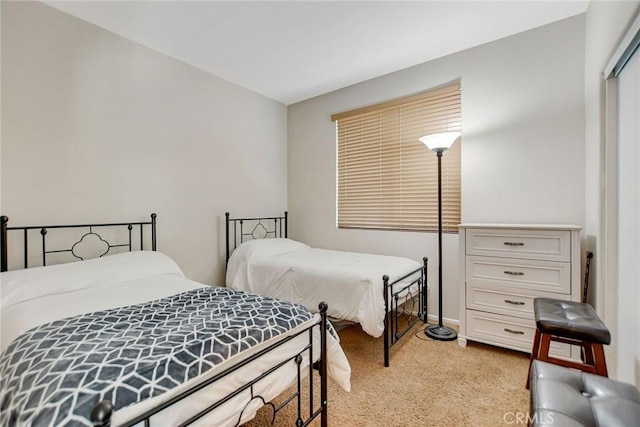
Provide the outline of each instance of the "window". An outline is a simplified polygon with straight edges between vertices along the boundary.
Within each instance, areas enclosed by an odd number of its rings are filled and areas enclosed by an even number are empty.
[[[437,156],[418,140],[421,136],[432,133],[461,130],[460,85],[456,84],[408,97],[334,115],[331,119],[337,122],[337,220],[339,228],[350,228],[419,231],[438,231],[438,193]],[[442,222],[443,232],[457,232],[460,221],[460,206],[461,172],[460,161],[461,145],[459,140],[442,156]]]

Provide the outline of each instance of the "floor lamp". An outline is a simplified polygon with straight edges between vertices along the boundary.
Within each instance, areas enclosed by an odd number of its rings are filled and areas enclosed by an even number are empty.
[[[441,175],[441,160],[443,152],[450,147],[461,134],[460,132],[445,132],[427,135],[419,138],[419,141],[425,144],[429,149],[437,154],[438,162],[438,233],[439,255],[439,280],[438,284],[439,298],[439,321],[438,325],[433,325],[425,327],[425,334],[430,338],[442,341],[451,341],[457,339],[457,331],[443,325],[442,286],[442,212]]]

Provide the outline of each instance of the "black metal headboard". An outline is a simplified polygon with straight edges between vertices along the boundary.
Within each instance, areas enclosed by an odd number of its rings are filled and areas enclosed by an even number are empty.
[[[255,239],[288,237],[288,213],[286,210],[283,216],[275,217],[247,218],[230,218],[230,212],[225,212],[226,222],[226,261],[228,261],[233,250],[247,238],[251,235],[251,239]]]
[[[100,255],[100,257],[108,253],[110,249],[118,247],[126,247],[130,252],[132,249],[133,235],[132,235],[134,227],[139,227],[140,246],[140,250],[144,250],[144,226],[150,226],[151,230],[151,250],[156,251],[156,221],[157,215],[152,212],[150,221],[146,222],[136,222],[92,224],[59,225],[37,226],[8,227],[9,218],[1,215],[0,220],[1,233],[0,231],[1,260],[0,271],[7,271],[8,267],[8,232],[21,230],[23,234],[24,264],[24,268],[28,268],[28,262],[29,250],[28,252],[29,230],[38,230],[41,236],[42,262],[43,267],[47,265],[47,255],[55,253],[69,253],[75,257],[82,260],[83,258],[75,253],[75,249],[83,240],[86,236],[94,236],[104,243],[106,250]],[[46,238],[48,229],[79,229],[84,228],[89,230],[77,241],[72,244],[70,248],[66,249],[47,250],[47,243]],[[128,231],[128,242],[117,244],[111,244],[95,231],[96,228],[105,228],[107,227],[111,228],[118,227],[125,227]]]

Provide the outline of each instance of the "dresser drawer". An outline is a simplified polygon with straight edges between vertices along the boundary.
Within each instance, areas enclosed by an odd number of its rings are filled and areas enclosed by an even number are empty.
[[[466,308],[481,311],[494,313],[530,319],[534,319],[533,306],[533,299],[544,295],[523,289],[510,289],[499,286],[485,287],[479,287],[468,285],[466,295]],[[570,295],[552,295],[553,298],[570,300]],[[543,296],[550,296],[547,293]]]
[[[559,230],[532,230],[522,229],[518,230],[500,229],[467,229],[466,234],[466,254],[472,255],[519,258],[569,262],[571,255],[571,231]]]
[[[533,339],[536,331],[535,321],[531,319],[516,318],[497,314],[480,312],[472,310],[466,310],[466,318],[467,338],[472,340],[477,339],[480,341],[515,349],[530,353],[532,348]],[[550,354],[561,357],[569,358],[571,354],[571,349],[570,345],[555,342],[551,342],[550,350]]]
[[[466,270],[465,277],[467,286],[479,287],[492,287],[498,285],[506,289],[526,289],[534,291],[567,295],[571,293],[571,263],[518,259],[497,258],[474,256],[467,256],[466,261]]]

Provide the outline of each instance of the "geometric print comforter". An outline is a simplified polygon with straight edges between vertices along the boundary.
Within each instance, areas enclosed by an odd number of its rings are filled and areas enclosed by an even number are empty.
[[[311,319],[312,315],[302,306],[260,296],[218,287],[204,287],[145,303],[95,312],[47,323],[25,333],[12,342],[0,358],[0,425],[5,426],[25,426],[92,425],[88,417],[93,405],[104,399],[111,400],[116,410],[161,394],[201,374],[234,355],[279,335]]]

